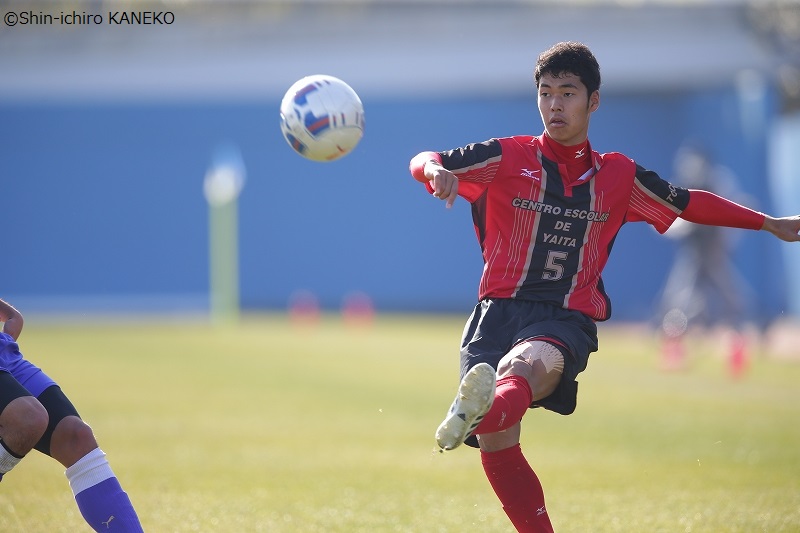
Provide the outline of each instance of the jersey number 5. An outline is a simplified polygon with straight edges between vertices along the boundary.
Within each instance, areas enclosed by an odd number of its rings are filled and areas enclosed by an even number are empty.
[[[564,266],[560,263],[567,259],[569,253],[562,251],[555,251],[551,250],[548,253],[545,266],[542,275],[542,279],[554,281],[560,280],[564,274]]]

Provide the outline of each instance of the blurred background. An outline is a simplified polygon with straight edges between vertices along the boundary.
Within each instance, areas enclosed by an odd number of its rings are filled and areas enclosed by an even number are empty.
[[[242,310],[283,310],[303,298],[323,310],[337,310],[350,301],[367,301],[379,312],[469,312],[475,303],[481,260],[467,203],[460,201],[448,212],[408,175],[408,160],[421,150],[444,150],[496,136],[542,133],[531,75],[538,53],[560,40],[579,40],[591,46],[602,68],[601,108],[593,115],[590,137],[594,150],[622,152],[668,179],[675,179],[675,156],[687,139],[702,144],[731,175],[751,207],[779,216],[800,213],[800,3],[757,1],[418,1],[315,1],[207,2],[184,0],[157,2],[0,2],[0,13],[25,14],[29,24],[0,25],[0,193],[3,209],[0,295],[26,312],[83,314],[120,312],[207,313],[210,281],[209,210],[202,184],[221,151],[234,149],[246,178],[238,202],[238,296]],[[322,73],[342,78],[360,94],[366,113],[366,135],[352,154],[332,163],[312,163],[293,153],[280,134],[278,108],[284,91],[300,77]],[[680,244],[642,223],[623,228],[604,278],[614,306],[613,321],[648,321],[658,316],[662,292]],[[784,245],[769,235],[738,231],[730,257],[740,277],[747,318],[761,326],[800,315],[800,247]],[[109,13],[130,10],[163,13],[163,24],[116,24]],[[61,14],[74,14],[85,23],[61,24]]]

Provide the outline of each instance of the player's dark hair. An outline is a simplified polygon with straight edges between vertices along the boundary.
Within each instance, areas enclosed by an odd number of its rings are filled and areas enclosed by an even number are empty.
[[[559,77],[565,74],[572,74],[578,76],[587,89],[588,95],[592,94],[600,88],[601,80],[599,64],[590,49],[582,43],[569,41],[557,43],[539,55],[534,73],[534,79],[538,90],[541,77],[546,74]]]

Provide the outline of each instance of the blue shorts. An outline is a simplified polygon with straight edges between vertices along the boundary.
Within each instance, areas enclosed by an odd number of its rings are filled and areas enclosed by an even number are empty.
[[[496,369],[501,360],[515,345],[528,339],[550,338],[564,355],[564,369],[560,383],[550,396],[534,401],[530,407],[541,407],[565,415],[571,414],[576,409],[577,395],[577,375],[586,368],[590,354],[598,349],[596,324],[591,318],[580,312],[566,309],[549,303],[517,299],[485,299],[477,304],[464,329],[461,348],[461,378],[470,368],[483,361]]]
[[[46,389],[57,383],[49,377],[39,368],[24,358],[19,349],[18,345],[10,335],[4,333],[0,333],[0,371],[8,371],[32,396],[37,397]]]

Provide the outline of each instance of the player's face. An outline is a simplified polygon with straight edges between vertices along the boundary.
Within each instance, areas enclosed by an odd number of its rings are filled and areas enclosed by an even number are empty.
[[[538,106],[547,134],[554,140],[566,146],[578,145],[587,139],[590,115],[599,105],[599,92],[595,91],[591,96],[587,94],[587,89],[578,76],[568,73],[557,76],[546,74],[541,76],[538,91]]]

